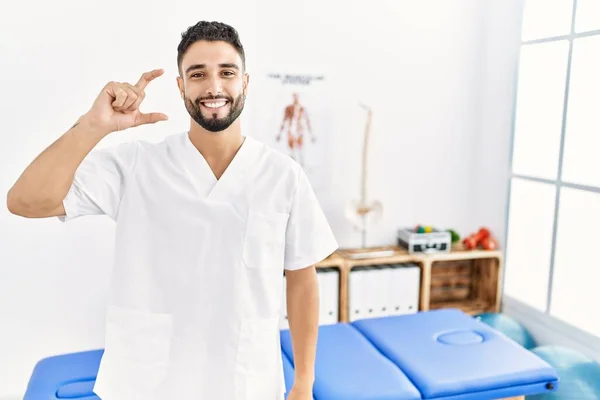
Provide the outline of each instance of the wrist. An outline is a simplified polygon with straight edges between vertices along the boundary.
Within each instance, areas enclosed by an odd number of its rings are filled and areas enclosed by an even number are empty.
[[[295,376],[294,381],[294,386],[299,388],[312,390],[312,389],[314,382],[314,376],[309,374],[299,374]]]
[[[112,132],[111,130],[99,123],[95,117],[86,113],[81,116],[76,122],[76,126],[78,126],[89,135],[93,136],[99,139],[103,138]]]

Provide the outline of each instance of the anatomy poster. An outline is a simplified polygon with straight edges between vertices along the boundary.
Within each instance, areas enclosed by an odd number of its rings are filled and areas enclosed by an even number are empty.
[[[323,75],[319,75],[276,73],[268,73],[264,78],[260,93],[261,100],[258,106],[260,138],[269,145],[290,156],[300,164],[307,174],[315,190],[319,190],[328,186],[326,179],[330,176],[329,172],[333,141],[333,112],[326,81]]]

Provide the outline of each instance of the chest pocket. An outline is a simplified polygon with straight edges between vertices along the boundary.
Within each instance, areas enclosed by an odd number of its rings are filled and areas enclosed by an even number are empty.
[[[285,253],[285,242],[287,223],[289,218],[289,214],[283,213],[270,212],[250,210],[247,219],[242,256],[245,263],[248,268],[259,269],[283,268]]]

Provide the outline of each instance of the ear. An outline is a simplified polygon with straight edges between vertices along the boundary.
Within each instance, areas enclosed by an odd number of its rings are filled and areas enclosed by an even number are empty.
[[[176,80],[180,94],[180,96],[183,100],[185,97],[185,89],[183,79],[179,76],[177,76]]]
[[[250,77],[248,73],[246,73],[244,74],[243,85],[243,92],[245,98],[247,95],[249,81]]]

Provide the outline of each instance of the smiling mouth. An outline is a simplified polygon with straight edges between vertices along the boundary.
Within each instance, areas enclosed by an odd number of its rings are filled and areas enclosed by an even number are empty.
[[[224,100],[212,100],[208,101],[203,101],[199,103],[205,108],[211,110],[218,110],[225,107],[229,102],[230,101]]]

